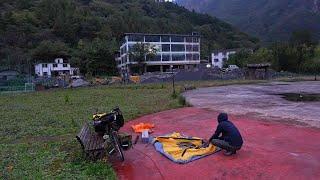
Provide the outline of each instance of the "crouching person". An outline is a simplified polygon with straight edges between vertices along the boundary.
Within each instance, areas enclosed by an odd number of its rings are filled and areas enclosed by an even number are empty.
[[[225,155],[228,156],[233,155],[231,154],[236,154],[236,151],[241,149],[243,142],[242,137],[239,131],[235,125],[230,121],[228,119],[228,115],[225,113],[221,113],[218,117],[218,123],[219,123],[215,132],[211,138],[209,140],[212,144],[225,150],[226,150]]]

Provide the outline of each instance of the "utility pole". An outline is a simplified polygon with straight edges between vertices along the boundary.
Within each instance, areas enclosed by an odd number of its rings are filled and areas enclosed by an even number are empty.
[[[169,66],[171,67],[172,77],[172,81],[173,95],[175,95],[176,94],[175,89],[175,77],[173,69],[173,65]]]

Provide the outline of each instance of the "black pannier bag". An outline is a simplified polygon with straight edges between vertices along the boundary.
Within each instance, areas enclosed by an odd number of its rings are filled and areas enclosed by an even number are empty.
[[[116,107],[118,108],[113,109],[113,113],[115,116],[115,121],[118,127],[117,130],[119,130],[122,126],[123,128],[124,122],[124,120],[123,115],[120,109],[121,108]]]
[[[94,120],[93,124],[95,131],[96,132],[102,135],[106,133],[106,132],[110,127],[107,126],[112,126],[113,129],[117,131],[124,125],[124,119],[121,111],[119,108],[115,108],[112,112],[113,113],[93,115],[93,120]]]

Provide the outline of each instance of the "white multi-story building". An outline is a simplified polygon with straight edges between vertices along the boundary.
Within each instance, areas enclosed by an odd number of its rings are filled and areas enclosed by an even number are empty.
[[[35,74],[40,77],[45,76],[45,77],[49,77],[63,75],[76,75],[77,71],[78,73],[78,68],[75,68],[71,67],[69,63],[64,63],[64,60],[61,58],[56,58],[54,61],[54,63],[40,63],[35,65]]]
[[[145,56],[146,66],[145,71],[166,71],[171,68],[190,68],[194,67],[200,63],[200,36],[194,32],[192,35],[168,34],[153,34],[131,33],[126,33],[123,40],[123,43],[120,48],[120,56],[116,58],[118,68],[121,70],[125,69],[131,72],[135,71],[131,68],[137,64],[130,55],[133,48],[135,44],[140,43],[145,43],[149,44],[157,49],[157,54],[151,59],[147,59]]]
[[[229,59],[230,55],[237,53],[238,50],[234,49],[231,49],[227,50],[220,50],[213,52],[211,57],[212,59],[212,66],[215,67],[222,68],[225,62]]]

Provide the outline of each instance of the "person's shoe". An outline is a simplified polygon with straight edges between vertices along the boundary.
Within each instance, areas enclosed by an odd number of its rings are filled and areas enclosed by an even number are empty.
[[[226,156],[231,156],[232,155],[237,153],[234,151],[225,151],[224,154]]]

